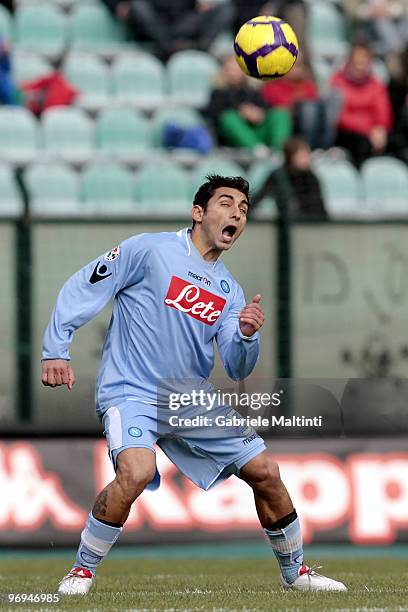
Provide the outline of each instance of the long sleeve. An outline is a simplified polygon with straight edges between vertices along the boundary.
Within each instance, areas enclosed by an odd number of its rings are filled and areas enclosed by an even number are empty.
[[[252,371],[257,361],[259,354],[259,332],[248,338],[243,336],[239,328],[239,321],[238,316],[240,312],[245,305],[245,299],[241,287],[239,287],[236,298],[229,311],[228,315],[222,324],[217,334],[217,343],[219,352],[226,371],[229,377],[234,380],[241,380],[247,377]]]
[[[143,278],[145,261],[148,252],[145,247],[144,234],[125,240],[120,246],[115,248],[91,262],[73,275],[63,286],[59,294],[43,339],[43,359],[49,359],[56,358],[69,359],[69,347],[75,330],[82,326],[97,315],[120,290],[129,285],[136,283]]]

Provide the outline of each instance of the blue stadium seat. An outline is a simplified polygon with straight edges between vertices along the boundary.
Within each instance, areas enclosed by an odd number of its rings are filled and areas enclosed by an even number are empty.
[[[369,212],[383,217],[408,216],[408,170],[406,164],[399,160],[389,157],[378,157],[367,160],[362,167],[361,172],[367,206]]]
[[[4,6],[0,5],[0,39],[7,41],[10,41],[11,37],[11,16],[8,10]]]
[[[80,109],[73,107],[54,107],[45,111],[42,116],[42,135],[45,154],[56,159],[60,159],[67,162],[82,163],[90,159],[93,152],[93,121]]]
[[[38,153],[38,128],[36,120],[30,112],[24,108],[17,107],[4,106],[0,108],[0,160],[23,164],[30,162]]]
[[[23,6],[17,9],[15,19],[15,43],[19,49],[41,53],[52,58],[58,58],[63,52],[66,44],[67,28],[66,18],[63,12],[58,8],[50,4],[40,4]]]
[[[96,141],[98,150],[102,153],[126,162],[136,162],[146,158],[151,147],[149,121],[139,112],[135,110],[124,108],[110,108],[100,113],[97,121],[96,130]]]
[[[25,186],[28,192],[30,203],[30,212],[34,214],[57,215],[79,214],[80,210],[79,195],[79,182],[77,172],[70,167],[60,162],[48,162],[44,163],[33,163],[25,170],[24,177]]]
[[[81,92],[75,103],[87,110],[96,111],[107,106],[110,95],[110,76],[108,68],[104,61],[100,59],[96,54],[71,51],[65,59],[63,67],[63,71],[68,80]]]
[[[53,72],[52,64],[40,55],[23,51],[15,50],[12,54],[12,66],[13,76],[17,84],[20,84],[25,81],[37,79]]]
[[[93,162],[82,172],[81,198],[83,203],[83,209],[87,211],[95,211],[115,215],[119,213],[127,213],[135,211],[135,205],[133,199],[133,183],[132,176],[129,170],[113,162]]]
[[[366,214],[366,208],[363,196],[362,191],[359,173],[351,163],[346,160],[330,160],[324,158],[319,162],[314,164],[313,169],[320,182],[325,205],[329,215],[334,218],[349,217],[357,217],[364,218]]]
[[[159,159],[146,163],[139,171],[136,176],[135,192],[137,203],[137,211],[143,213],[147,213],[152,216],[164,214],[171,216],[177,216],[184,215],[189,218],[191,207],[191,201],[189,197],[189,188],[186,174],[177,164],[165,159],[162,160]]]
[[[170,98],[170,102],[177,104],[189,105],[197,108],[204,107],[208,101],[214,77],[219,69],[218,63],[212,56],[204,52],[192,50],[186,50],[174,54],[169,60],[167,64],[167,90]]]
[[[111,14],[105,5],[101,3],[81,3],[74,5],[71,15],[69,34],[69,39],[72,46],[89,51],[93,51],[107,56],[111,56],[126,47],[126,34],[125,29]]]
[[[131,105],[137,108],[151,110],[160,107],[164,101],[164,69],[162,64],[157,58],[150,54],[142,52],[127,53],[119,54],[113,63],[112,68],[112,86],[115,103],[126,105]]]

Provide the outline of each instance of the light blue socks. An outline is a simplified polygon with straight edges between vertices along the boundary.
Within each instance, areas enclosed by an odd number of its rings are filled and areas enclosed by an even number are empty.
[[[285,581],[289,584],[293,583],[297,579],[299,570],[303,563],[303,543],[299,520],[295,514],[296,518],[286,526],[282,528],[274,530],[269,530],[265,528],[264,530],[270,542],[275,555],[279,563],[282,575]]]
[[[122,530],[122,527],[116,527],[105,524],[95,518],[90,512],[85,527],[81,534],[81,541],[78,550],[74,566],[89,569],[94,575],[97,567],[109,551],[118,538]]]

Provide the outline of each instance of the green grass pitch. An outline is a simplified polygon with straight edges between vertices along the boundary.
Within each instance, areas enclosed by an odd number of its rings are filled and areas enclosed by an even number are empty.
[[[32,558],[28,559],[0,559],[0,572],[1,610],[51,610],[116,611],[120,610],[201,611],[300,611],[304,610],[323,611],[333,610],[345,612],[350,611],[408,610],[408,561],[399,559],[368,559],[326,560],[322,572],[345,582],[349,588],[349,593],[285,593],[280,588],[276,564],[272,559],[128,559],[107,559],[100,568],[94,588],[87,597],[64,598],[57,604],[7,604],[6,593],[54,593],[57,583],[70,567],[71,558],[63,559]]]

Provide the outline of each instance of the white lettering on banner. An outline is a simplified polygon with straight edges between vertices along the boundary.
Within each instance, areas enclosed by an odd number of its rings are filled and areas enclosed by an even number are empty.
[[[293,456],[287,455],[275,458],[280,467],[281,476],[289,491],[302,523],[302,532],[304,541],[308,542],[312,540],[314,530],[326,530],[334,528],[342,524],[347,517],[350,505],[350,490],[348,478],[342,463],[333,456],[325,454],[302,455]]]
[[[41,459],[33,444],[21,442],[8,446],[0,445],[0,529],[13,528],[18,531],[23,530],[36,530],[49,519],[58,529],[69,530],[78,530],[83,526],[87,513],[75,505],[66,495],[57,476],[45,471],[41,463]]]
[[[353,487],[353,504],[351,516],[350,535],[353,541],[360,543],[390,543],[394,541],[398,527],[403,528],[408,528],[408,454],[391,454],[387,455],[355,455],[350,458],[349,463]]]
[[[169,306],[194,318],[206,324],[211,325],[218,319],[226,303],[225,298],[215,294],[175,276],[172,276],[164,302],[166,306]]]

